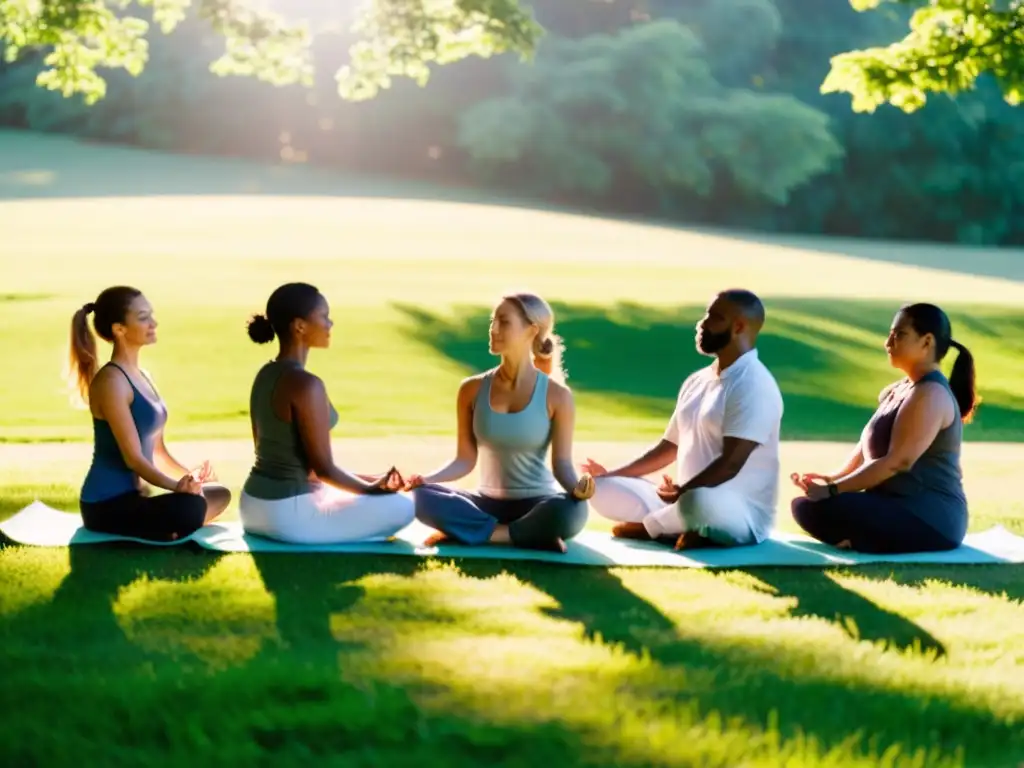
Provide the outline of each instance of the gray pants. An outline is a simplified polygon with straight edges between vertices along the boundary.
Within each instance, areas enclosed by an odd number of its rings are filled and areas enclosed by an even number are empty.
[[[462,544],[477,545],[486,543],[498,524],[507,525],[513,546],[532,549],[551,549],[556,539],[567,540],[578,534],[586,525],[588,510],[586,502],[578,500],[565,493],[526,499],[500,499],[436,484],[427,484],[413,490],[416,518],[425,525],[436,529]]]

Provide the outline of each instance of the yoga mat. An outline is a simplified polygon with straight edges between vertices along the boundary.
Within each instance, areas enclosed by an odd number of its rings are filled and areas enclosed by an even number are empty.
[[[83,527],[80,514],[64,512],[54,509],[39,501],[35,501],[0,524],[0,532],[9,540],[16,543],[44,547],[63,547],[71,545],[93,544],[122,541],[131,542],[154,546],[176,546],[191,540],[195,535],[168,542],[157,542],[138,538],[93,532]]]
[[[239,522],[209,524],[181,543],[190,540],[207,549],[222,552],[265,552],[371,554],[544,561],[568,565],[605,566],[717,568],[761,566],[821,567],[834,566],[854,566],[872,563],[983,564],[1024,563],[1024,537],[1014,535],[1001,526],[968,535],[962,547],[948,552],[890,555],[870,555],[839,550],[800,535],[777,532],[772,538],[758,546],[678,552],[657,543],[617,539],[604,532],[585,531],[568,543],[566,555],[490,545],[471,547],[449,544],[428,548],[421,545],[431,531],[417,522],[399,532],[394,540],[337,545],[292,545],[244,533]],[[80,515],[56,511],[37,501],[0,525],[0,532],[16,543],[39,546],[66,546],[132,539],[88,532],[81,528]],[[164,543],[142,542],[154,546],[168,546]]]

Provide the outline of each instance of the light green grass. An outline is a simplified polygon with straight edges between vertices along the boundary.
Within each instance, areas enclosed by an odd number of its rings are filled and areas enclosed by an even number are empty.
[[[570,568],[514,562],[453,562],[386,557],[258,556],[107,548],[39,549],[0,547],[0,765],[412,765],[831,766],[969,766],[1016,768],[1024,757],[1024,597],[1019,567],[702,571]],[[407,471],[434,467],[452,450],[453,394],[458,378],[487,364],[481,321],[496,295],[522,285],[555,301],[580,410],[577,455],[618,462],[661,433],[681,378],[698,364],[690,331],[704,301],[720,288],[744,284],[766,297],[770,321],[761,347],[787,394],[786,437],[852,439],[889,378],[880,346],[893,309],[904,300],[934,300],[951,309],[959,338],[977,351],[985,406],[967,435],[974,440],[1020,440],[1024,430],[1019,380],[1024,371],[1024,285],[1011,279],[972,277],[970,260],[946,259],[943,271],[879,264],[877,251],[859,260],[830,241],[792,246],[561,215],[459,204],[305,197],[226,198],[245,191],[353,193],[361,184],[275,170],[22,138],[18,153],[0,153],[0,196],[38,195],[46,199],[0,202],[0,329],[0,518],[37,498],[71,511],[89,452],[88,438],[88,415],[70,410],[58,380],[70,313],[108,283],[136,283],[157,304],[161,341],[144,359],[173,408],[168,434],[173,450],[189,464],[210,457],[235,493],[251,461],[244,407],[252,373],[272,351],[247,342],[242,323],[279,281],[308,279],[326,291],[338,322],[335,348],[312,358],[342,415],[336,454],[346,467],[372,472],[394,461]],[[1017,490],[1023,446],[973,442],[963,456],[974,531],[997,523],[1024,534],[1024,499]],[[786,442],[782,472],[829,469],[846,445]],[[1002,256],[974,255],[977,271],[1006,275]],[[150,195],[170,190],[206,196],[128,199],[93,195]]]
[[[307,280],[319,285],[331,302],[338,329],[333,349],[312,355],[310,366],[324,377],[342,418],[339,435],[447,434],[452,430],[454,393],[459,378],[490,365],[485,330],[487,311],[501,292],[525,286],[553,302],[567,346],[566,362],[578,397],[580,437],[623,439],[654,436],[664,428],[682,377],[708,361],[693,350],[692,328],[714,291],[740,284],[763,295],[770,315],[761,344],[763,357],[779,378],[787,401],[786,439],[849,439],[857,434],[880,388],[894,377],[880,348],[893,313],[903,300],[935,300],[949,308],[959,338],[976,352],[985,404],[968,439],[1017,441],[1024,433],[1024,400],[1017,384],[1024,374],[1024,283],[880,264],[817,252],[576,216],[455,203],[290,197],[213,197],[20,201],[0,204],[5,283],[0,301],[1,351],[8,362],[0,371],[0,440],[88,440],[88,417],[70,408],[60,379],[70,314],[110,283],[141,286],[157,308],[161,340],[144,357],[172,409],[169,433],[182,438],[244,437],[248,432],[246,405],[252,374],[274,349],[253,345],[244,334],[244,321],[282,281]]]

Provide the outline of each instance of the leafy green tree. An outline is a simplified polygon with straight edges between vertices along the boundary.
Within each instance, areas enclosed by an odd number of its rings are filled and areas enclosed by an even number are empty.
[[[913,10],[909,23],[909,31],[903,39],[889,44],[845,52],[832,58],[832,67],[821,86],[822,93],[849,93],[854,111],[871,112],[881,105],[890,104],[910,113],[923,107],[930,94],[958,94],[971,90],[982,75],[990,75],[999,86],[1006,101],[1017,106],[1024,94],[1024,4],[1010,0],[850,0],[854,8],[861,11],[876,9],[885,4],[896,4]]]
[[[337,3],[336,21],[317,27],[303,18],[261,8],[242,0],[136,0],[134,7],[130,0],[0,0],[0,41],[10,62],[27,50],[45,49],[44,70],[39,74],[37,84],[68,96],[81,93],[89,104],[105,97],[107,82],[98,70],[113,67],[137,76],[147,65],[152,26],[138,11],[151,7],[153,20],[163,33],[171,33],[186,17],[189,7],[224,40],[223,54],[209,65],[216,74],[251,76],[273,84],[313,83],[315,75],[310,44],[316,33],[332,29],[339,23],[347,24],[357,38],[350,48],[350,60],[335,73],[338,91],[352,100],[370,99],[399,76],[426,83],[432,64],[447,64],[467,57],[509,52],[530,54],[542,29],[518,0],[369,0],[354,14],[349,3]],[[312,8],[317,4],[279,0],[277,4],[294,14],[296,5]]]
[[[689,28],[671,19],[626,27],[615,35],[598,35],[579,40],[546,39],[540,46],[534,66],[515,68],[511,94],[484,101],[465,111],[460,121],[460,142],[484,175],[514,178],[535,192],[580,194],[597,199],[618,195],[625,189],[650,191],[662,199],[678,191],[708,197],[722,180],[742,195],[784,204],[791,190],[827,169],[842,153],[830,132],[826,115],[787,96],[724,88],[713,76],[701,43]]]

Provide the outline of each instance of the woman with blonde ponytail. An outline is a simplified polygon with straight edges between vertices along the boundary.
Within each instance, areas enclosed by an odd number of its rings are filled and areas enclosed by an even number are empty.
[[[168,411],[154,384],[139,366],[140,349],[156,342],[156,322],[152,307],[139,290],[124,285],[109,288],[74,313],[71,324],[69,360],[72,384],[91,411],[95,444],[92,461],[80,492],[80,506],[84,527],[91,530],[146,540],[167,541],[187,536],[221,513],[231,500],[229,489],[216,484],[208,462],[196,470],[189,471],[169,454],[163,436]],[[96,335],[113,345],[110,362],[100,368],[95,337],[87,321],[91,314]],[[143,482],[170,493],[150,496]]]
[[[492,312],[489,352],[500,357],[499,366],[461,382],[456,407],[458,430],[456,458],[428,476],[410,475],[406,488],[414,491],[416,518],[439,532],[427,542],[431,545],[448,538],[462,544],[502,543],[527,548],[566,552],[566,542],[585,527],[588,511],[586,501],[594,494],[594,481],[588,474],[577,478],[572,457],[575,408],[562,366],[562,340],[553,333],[554,319],[552,308],[541,298],[529,292],[505,295]],[[467,476],[480,461],[480,485],[475,493],[441,485]],[[550,469],[545,461],[550,448]]]

